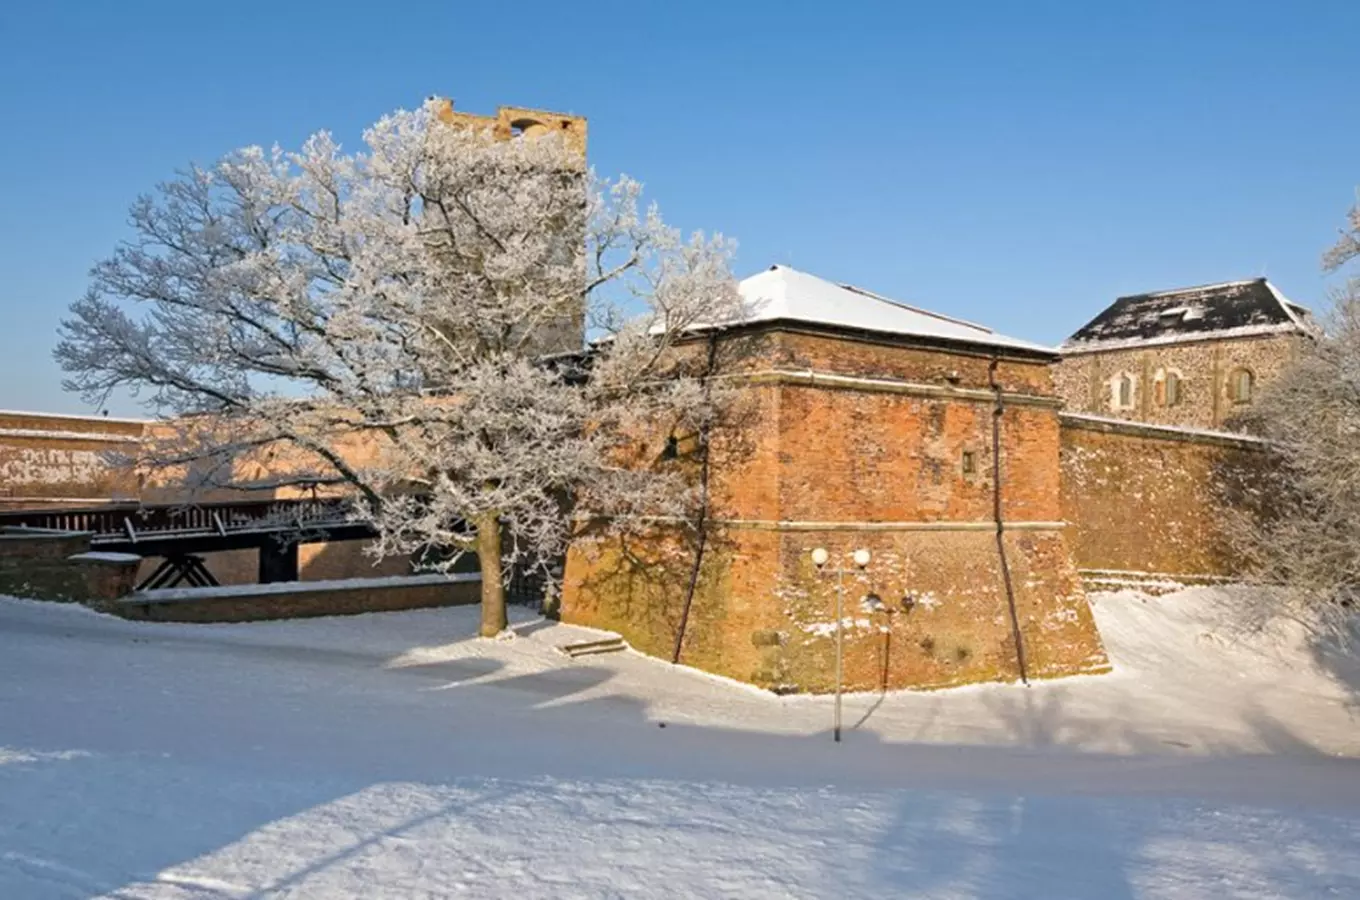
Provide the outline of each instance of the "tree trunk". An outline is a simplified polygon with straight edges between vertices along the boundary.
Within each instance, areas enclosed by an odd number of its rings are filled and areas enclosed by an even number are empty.
[[[494,637],[504,631],[508,624],[506,601],[502,574],[500,518],[493,512],[480,517],[476,524],[476,549],[481,572],[481,622],[480,633],[482,637]]]

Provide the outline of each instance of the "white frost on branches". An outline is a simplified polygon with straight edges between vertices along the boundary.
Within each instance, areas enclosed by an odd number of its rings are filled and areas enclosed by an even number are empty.
[[[1274,587],[1267,595],[1290,614],[1334,637],[1351,638],[1360,604],[1360,278],[1351,277],[1333,295],[1333,306],[1324,332],[1308,343],[1280,380],[1265,391],[1255,417],[1254,427],[1271,442],[1277,455],[1265,489],[1247,506],[1251,513],[1236,523],[1235,535],[1256,564],[1262,579]],[[1359,205],[1349,213],[1348,228],[1324,258],[1324,266],[1334,271],[1360,259],[1360,209]]]
[[[129,388],[170,422],[140,463],[180,474],[194,489],[241,483],[254,462],[252,487],[339,486],[354,493],[380,530],[378,553],[416,553],[429,548],[478,551],[485,570],[552,558],[565,547],[573,502],[592,515],[683,514],[693,499],[689,482],[676,467],[637,465],[634,443],[662,426],[698,430],[712,421],[721,402],[696,353],[674,347],[699,324],[740,319],[740,303],[728,265],[732,246],[720,236],[683,238],[652,208],[642,209],[636,181],[599,181],[560,135],[497,141],[488,131],[449,126],[430,107],[386,116],[365,134],[366,151],[347,155],[326,132],[311,137],[297,153],[248,147],[207,168],[192,168],[133,204],[132,237],[93,269],[90,291],[70,309],[55,356],[69,374],[68,387],[92,398]],[[488,591],[500,592],[500,578],[488,577]],[[504,627],[504,610],[485,627]]]

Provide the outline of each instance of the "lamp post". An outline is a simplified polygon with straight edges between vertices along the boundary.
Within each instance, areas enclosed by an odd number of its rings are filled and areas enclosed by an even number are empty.
[[[836,743],[841,741],[842,709],[843,632],[843,612],[844,608],[843,587],[843,577],[846,571],[843,565],[839,565],[833,570],[837,578],[836,603],[835,659],[835,689],[833,739]],[[829,552],[824,547],[817,547],[811,553],[812,560],[819,572],[823,571],[830,558]],[[857,569],[862,570],[867,567],[871,559],[871,553],[866,549],[860,548],[853,552],[852,559]]]

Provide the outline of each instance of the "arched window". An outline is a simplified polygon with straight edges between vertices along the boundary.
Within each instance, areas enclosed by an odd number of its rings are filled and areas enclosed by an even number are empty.
[[[1168,371],[1165,376],[1163,390],[1163,402],[1166,407],[1173,407],[1180,404],[1182,396],[1181,380],[1179,374],[1173,371]]]
[[[1129,372],[1119,372],[1110,376],[1105,382],[1107,392],[1106,397],[1106,406],[1113,411],[1127,411],[1135,409],[1138,401],[1139,384],[1135,375]]]
[[[1232,371],[1229,377],[1228,391],[1230,399],[1235,403],[1243,404],[1251,402],[1254,388],[1254,377],[1252,372],[1245,368],[1239,368]]]
[[[546,125],[537,120],[531,119],[520,119],[511,123],[511,133],[516,136],[524,135],[533,136],[544,133],[548,130]]]
[[[1116,405],[1121,409],[1128,409],[1132,407],[1134,402],[1134,381],[1132,376],[1126,373],[1121,375],[1116,382]]]

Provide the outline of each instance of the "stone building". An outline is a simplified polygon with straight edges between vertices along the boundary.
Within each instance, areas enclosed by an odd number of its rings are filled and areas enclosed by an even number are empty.
[[[1264,278],[1121,297],[1060,345],[1061,358],[1053,379],[1068,411],[1153,424],[1236,431],[1236,419],[1288,363],[1314,328],[1308,310],[1288,300]]]
[[[869,568],[846,575],[846,683],[856,689],[940,685],[993,680],[1053,676],[1103,670],[1108,666],[1065,538],[1060,505],[1059,406],[1050,377],[1056,351],[778,265],[740,283],[750,318],[722,332],[720,340],[745,342],[742,367],[733,376],[749,411],[738,435],[715,434],[709,453],[710,500],[701,560],[679,531],[659,525],[646,541],[602,539],[578,542],[567,559],[561,609],[563,620],[617,631],[642,651],[700,668],[778,690],[830,690],[836,625],[834,577],[815,568],[810,553],[820,545],[842,563],[856,547],[873,552]],[[668,441],[659,436],[650,456],[664,459]]]
[[[79,506],[138,499],[143,485],[134,473],[109,462],[112,456],[134,453],[149,423],[143,420],[30,412],[0,411],[0,509],[40,508],[46,506]]]

